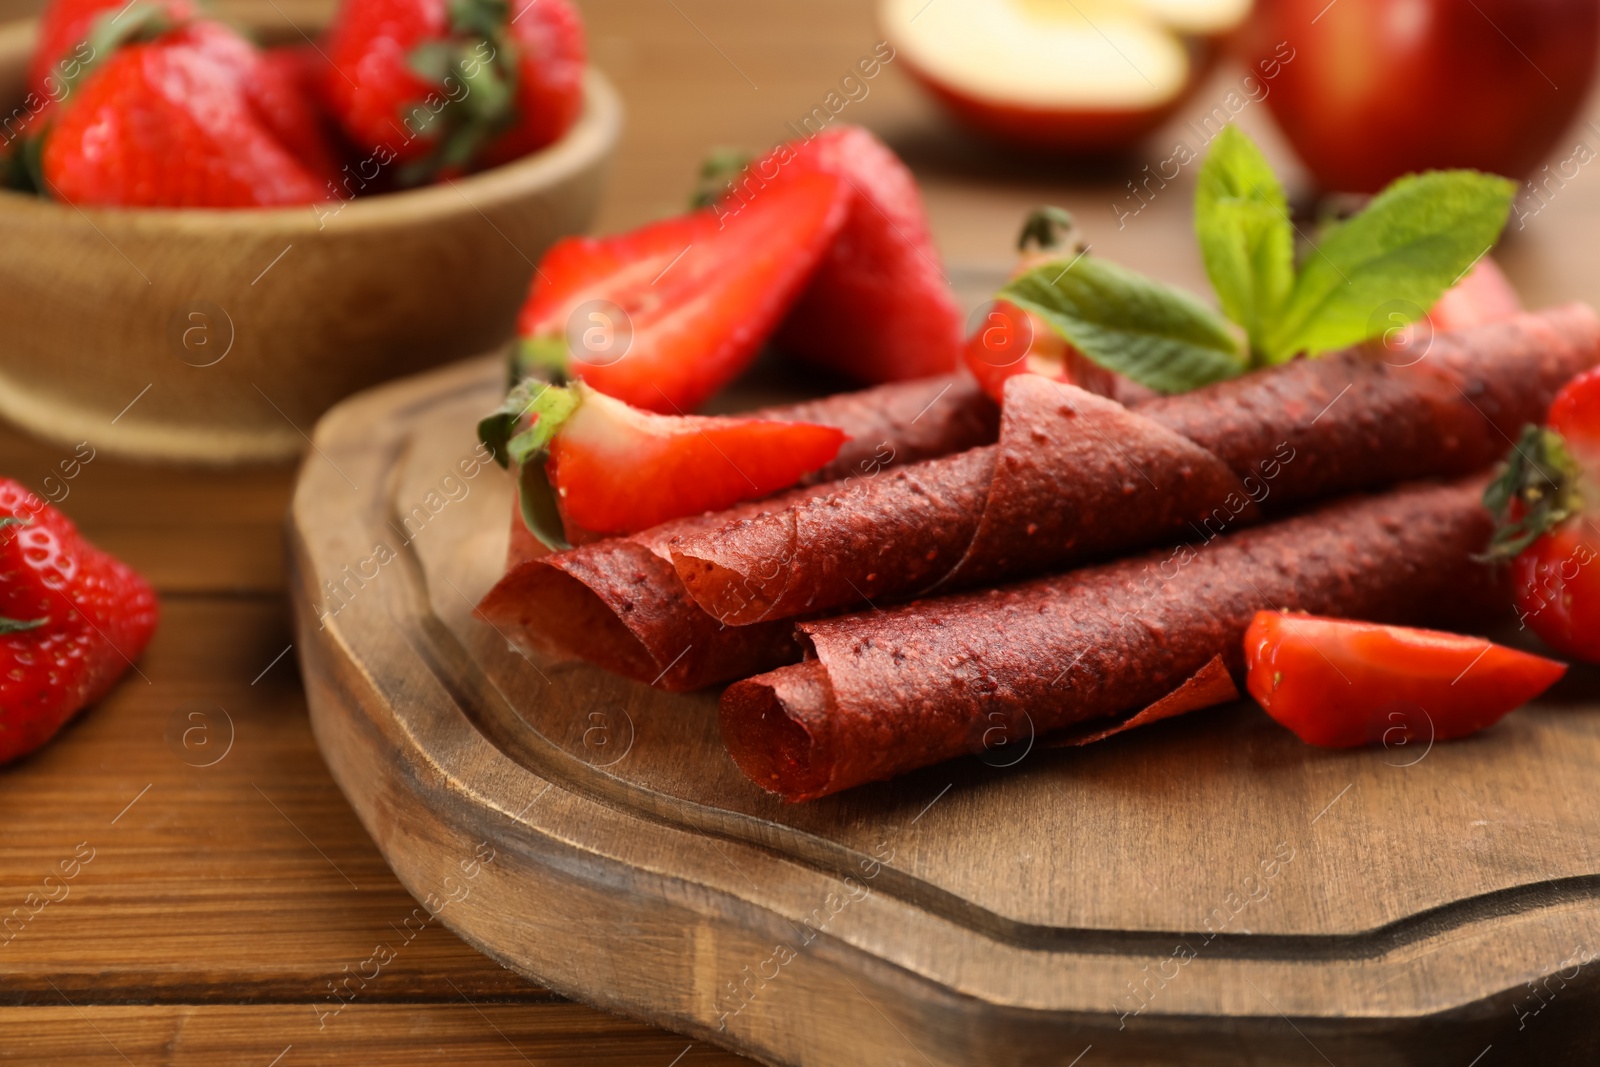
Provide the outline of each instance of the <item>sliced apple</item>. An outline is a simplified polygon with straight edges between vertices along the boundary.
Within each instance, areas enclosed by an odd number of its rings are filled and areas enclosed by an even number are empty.
[[[880,10],[884,31],[903,63],[955,117],[982,133],[1029,147],[1073,151],[1107,151],[1129,147],[1160,124],[1183,100],[1209,62],[1212,36],[1230,29],[1249,9],[1249,0],[885,0]]]
[[[1213,37],[1223,34],[1238,26],[1251,11],[1253,0],[1130,0],[1131,4],[1174,32],[1186,35]]]

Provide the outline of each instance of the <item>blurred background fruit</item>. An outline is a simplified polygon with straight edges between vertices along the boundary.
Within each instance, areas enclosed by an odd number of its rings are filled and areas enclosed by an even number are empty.
[[[0,189],[0,317],[9,325],[0,353],[0,415],[39,436],[66,444],[90,438],[104,451],[142,458],[210,463],[288,459],[301,453],[317,416],[344,396],[379,381],[489,350],[509,339],[538,256],[558,237],[588,229],[599,202],[600,181],[621,125],[620,105],[608,82],[592,70],[584,78],[585,106],[575,125],[554,145],[504,165],[425,188],[352,199],[342,186],[327,202],[264,210],[130,210],[76,204]],[[0,31],[0,99],[21,101],[37,26],[16,22]],[[274,12],[263,17],[266,43],[304,40]],[[370,156],[345,167],[345,176],[365,176]]]
[[[1586,101],[1600,46],[1600,0],[1293,0],[1258,0],[1257,9],[1239,36],[1240,57],[1248,64],[1270,54],[1277,41],[1290,41],[1296,53],[1265,100],[1291,144],[1324,189],[1369,194],[1403,173],[1433,168],[1471,167],[1520,179],[1542,162]]]
[[[1249,10],[1250,0],[936,0],[885,0],[879,12],[884,33],[907,68],[956,119],[975,131],[1001,141],[1033,149],[1064,152],[1106,152],[1127,149],[1158,127],[1185,99],[1210,67],[1217,36],[1233,28]]]

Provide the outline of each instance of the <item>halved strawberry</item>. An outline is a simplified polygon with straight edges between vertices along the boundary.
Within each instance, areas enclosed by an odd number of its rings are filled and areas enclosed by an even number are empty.
[[[499,431],[479,429],[495,447],[520,465],[521,508],[529,529],[551,548],[599,535],[633,533],[675,518],[726,508],[739,501],[765,496],[789,486],[834,458],[847,435],[834,426],[737,417],[665,416],[631,407],[579,381],[568,389],[529,381],[516,388],[501,412],[485,421],[485,428],[499,417]],[[507,424],[528,426],[502,445]]]
[[[945,275],[915,179],[895,153],[861,126],[839,125],[780,146],[745,170],[715,205],[721,217],[731,222],[812,168],[836,175],[848,185],[851,197],[848,217],[803,293],[780,326],[774,342],[785,351],[855,379],[876,383],[930,376],[953,371],[961,355],[962,316]]]
[[[1600,368],[1575,377],[1556,395],[1545,427],[1527,426],[1509,456],[1500,477],[1485,491],[1485,503],[1501,520],[1488,553],[1489,559],[1512,560],[1515,604],[1522,622],[1558,651],[1591,662],[1600,662],[1600,517],[1596,513],[1600,506]]]
[[[1310,744],[1335,747],[1447,740],[1467,736],[1487,727],[1554,684],[1567,671],[1564,664],[1492,643],[1481,637],[1276,611],[1257,612],[1245,636],[1248,690],[1266,712]]]
[[[609,238],[569,238],[554,245],[541,262],[519,322],[518,372],[561,380],[580,377],[594,389],[646,410],[677,414],[692,409],[745,369],[812,273],[843,222],[849,205],[847,184],[833,175],[809,170],[766,191],[735,216],[704,209]]]
[[[995,300],[962,349],[965,362],[982,387],[998,403],[1003,402],[1004,382],[1015,374],[1034,373],[1079,386],[1088,391],[1126,401],[1144,390],[1129,380],[1099,366],[1075,348],[1043,319],[1004,300]],[[1046,205],[1029,213],[1018,236],[1019,257],[1013,278],[1048,262],[1060,260],[1064,266],[1083,251],[1081,245],[1065,240],[1073,225],[1070,214],[1063,209]]]

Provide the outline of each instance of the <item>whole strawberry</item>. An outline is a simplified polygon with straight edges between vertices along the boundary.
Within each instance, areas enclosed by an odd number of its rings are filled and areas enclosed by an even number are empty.
[[[0,478],[0,764],[32,751],[47,742],[77,711],[101,698],[141,653],[156,629],[158,613],[154,590],[128,566],[86,542],[64,515],[14,481]]]
[[[28,125],[39,192],[77,204],[161,207],[277,206],[327,199],[337,170],[336,158],[307,94],[288,68],[272,61],[228,25],[202,17],[189,0],[138,0],[121,6],[113,0],[57,0],[46,9],[30,71],[31,95],[46,104]]]
[[[327,36],[328,63],[323,82],[325,98],[348,138],[381,165],[396,164],[402,184],[414,184],[504,162],[551,144],[571,126],[580,111],[586,50],[581,20],[568,0],[515,0],[516,10],[505,0],[343,0]]]
[[[200,16],[194,0],[139,0],[132,4],[115,0],[52,0],[41,13],[33,52],[27,68],[27,89],[58,102],[70,93],[71,86],[122,40],[138,33],[141,22],[158,13],[168,25],[178,25]]]

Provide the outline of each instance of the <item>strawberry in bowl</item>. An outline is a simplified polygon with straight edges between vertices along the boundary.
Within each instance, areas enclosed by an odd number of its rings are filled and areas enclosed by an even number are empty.
[[[46,10],[29,69],[29,99],[42,102],[21,126],[21,144],[11,145],[12,182],[29,180],[42,195],[74,204],[138,207],[262,207],[304,204],[326,199],[336,170],[335,155],[308,96],[255,46],[227,24],[206,17],[186,0],[139,0],[123,6],[104,0],[61,0]]]
[[[307,446],[302,431],[345,395],[390,378],[491,350],[509,337],[538,258],[555,240],[590,228],[604,167],[620,132],[621,102],[601,73],[552,61],[539,71],[564,86],[578,78],[578,103],[540,110],[555,126],[472,164],[493,172],[392,193],[406,164],[350,145],[323,96],[330,49],[320,25],[295,34],[270,7],[223,24],[191,0],[51,0],[38,24],[19,24],[0,41],[0,81],[20,89],[1,134],[0,224],[13,239],[0,246],[0,313],[9,327],[0,358],[0,417],[69,447],[93,424],[96,445],[109,453],[212,465],[292,458]],[[435,133],[493,94],[463,94],[460,71],[449,74],[457,100],[439,82]],[[511,29],[520,34],[556,9],[540,0]],[[548,135],[556,138],[523,158],[508,158]],[[524,100],[538,79],[517,74]],[[250,35],[290,42],[262,49]]]
[[[344,0],[328,33],[322,94],[352,144],[384,165],[396,163],[401,184],[416,184],[441,176],[456,175],[513,159],[553,143],[574,123],[582,106],[586,44],[581,20],[568,0],[523,0],[515,10],[504,0]]]

